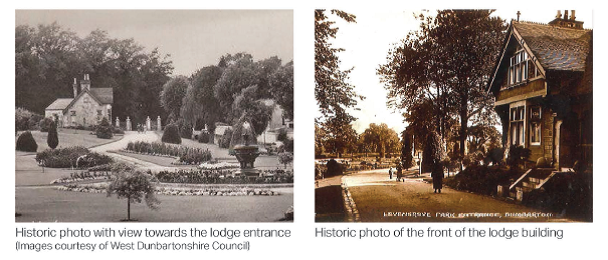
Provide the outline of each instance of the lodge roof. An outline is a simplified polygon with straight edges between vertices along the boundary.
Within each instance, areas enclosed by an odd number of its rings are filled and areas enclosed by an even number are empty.
[[[522,37],[533,53],[538,59],[542,66],[545,70],[568,71],[585,71],[585,63],[589,50],[591,35],[592,31],[590,30],[567,28],[544,24],[520,21],[512,21],[512,28]]]
[[[47,107],[46,110],[62,110],[68,107],[72,101],[74,99],[72,98],[60,98],[56,100]]]

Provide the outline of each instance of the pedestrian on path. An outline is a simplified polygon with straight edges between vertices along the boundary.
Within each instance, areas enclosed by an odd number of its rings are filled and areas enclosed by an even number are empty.
[[[433,185],[434,193],[441,193],[442,185],[442,180],[444,177],[443,168],[441,164],[437,163],[433,165],[433,169],[431,172],[431,176],[433,180]]]
[[[403,174],[401,164],[399,164],[401,163],[397,164],[397,181],[401,181],[403,178]]]
[[[393,173],[393,169],[391,166],[389,169],[389,179],[392,179]]]

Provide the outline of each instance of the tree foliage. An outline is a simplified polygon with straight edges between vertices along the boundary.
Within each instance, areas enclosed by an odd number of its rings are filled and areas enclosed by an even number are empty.
[[[15,101],[17,107],[22,107],[37,113],[43,113],[45,108],[57,98],[66,98],[73,97],[72,80],[84,74],[90,74],[92,88],[113,88],[114,94],[113,115],[121,117],[129,116],[134,120],[142,120],[149,115],[165,115],[159,101],[158,96],[173,69],[172,63],[156,49],[148,52],[132,39],[113,39],[104,31],[96,30],[81,39],[73,32],[54,23],[49,25],[40,25],[36,27],[24,25],[15,27]]]
[[[435,17],[420,14],[418,18],[420,22],[420,30],[411,33],[397,46],[388,53],[386,64],[380,66],[377,72],[388,91],[388,104],[396,108],[407,110],[406,120],[412,125],[418,126],[415,132],[423,135],[430,130],[439,133],[443,139],[456,122],[454,118],[459,119],[459,137],[460,147],[464,147],[469,124],[492,124],[495,120],[491,97],[484,89],[501,46],[505,28],[504,20],[491,16],[492,10],[440,10]],[[464,148],[459,151],[464,155]]]
[[[356,134],[352,128],[351,123],[356,119],[348,113],[346,109],[356,107],[358,100],[363,100],[363,96],[356,94],[353,85],[348,82],[350,70],[341,70],[338,53],[345,50],[341,48],[336,48],[332,46],[331,39],[335,38],[339,28],[334,26],[335,22],[329,20],[326,10],[315,10],[315,97],[322,116],[315,121],[319,128],[324,130],[326,142],[326,150],[340,154],[350,145],[354,146],[357,138]],[[357,18],[353,15],[339,10],[331,10],[330,13],[350,23],[355,23]],[[321,152],[316,151],[317,155]]]
[[[160,101],[161,105],[165,110],[169,116],[169,120],[178,120],[180,117],[180,112],[182,105],[182,101],[184,98],[189,87],[189,81],[187,77],[183,76],[178,76],[171,79],[163,85],[163,89],[160,95]]]
[[[100,124],[96,127],[96,135],[98,138],[107,139],[111,139],[113,135],[113,127],[110,123],[108,119],[105,117],[103,117]]]
[[[156,209],[160,201],[155,196],[155,187],[152,180],[153,176],[150,174],[137,170],[133,172],[130,170],[116,168],[120,170],[114,173],[114,179],[107,188],[107,195],[108,197],[115,193],[119,199],[123,198],[127,199],[127,220],[131,220],[130,207],[131,203],[140,203],[144,201],[149,208]]]
[[[187,123],[199,129],[206,125],[211,133],[215,130],[215,124],[219,122],[231,124],[235,124],[241,116],[247,114],[255,128],[258,135],[264,132],[271,118],[275,103],[281,105],[286,116],[293,116],[293,61],[281,66],[281,60],[276,57],[272,57],[254,62],[252,55],[245,53],[223,55],[217,65],[207,66],[194,73],[190,78],[190,84],[182,101],[181,114]],[[272,99],[276,102],[266,102]]]
[[[381,158],[384,158],[386,152],[398,152],[400,146],[400,141],[397,133],[393,129],[389,128],[387,124],[383,123],[379,124],[371,123],[367,129],[359,136],[359,139],[374,151],[378,153]]]
[[[270,86],[271,94],[275,101],[284,109],[283,116],[289,119],[294,120],[294,86],[293,79],[294,81],[293,70],[293,62],[290,62],[277,69],[275,73],[270,77]]]
[[[57,130],[57,122],[53,121],[50,125],[47,137],[47,142],[48,146],[52,149],[54,149],[58,146],[59,142]]]

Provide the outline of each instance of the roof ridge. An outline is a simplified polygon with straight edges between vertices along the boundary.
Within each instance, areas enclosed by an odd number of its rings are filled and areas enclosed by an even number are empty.
[[[514,23],[524,23],[528,24],[541,25],[554,28],[567,30],[584,31],[592,31],[593,29],[584,28],[580,29],[563,27],[552,25],[545,23],[529,21],[519,21],[513,20]]]

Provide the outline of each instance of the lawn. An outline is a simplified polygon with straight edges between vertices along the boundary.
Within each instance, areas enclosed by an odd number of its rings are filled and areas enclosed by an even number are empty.
[[[58,135],[59,143],[58,148],[76,146],[91,147],[112,142],[121,139],[124,135],[114,135],[112,139],[104,139],[98,138],[92,131],[58,128]],[[37,151],[42,151],[49,148],[47,144],[47,132],[31,131],[32,134],[38,146]],[[16,142],[17,137],[16,135],[15,142]]]
[[[131,217],[143,222],[271,222],[278,221],[284,217],[284,213],[293,203],[293,188],[291,193],[283,193],[279,196],[236,196],[232,197],[216,196],[170,196],[158,195],[157,197],[161,202],[158,210],[151,210],[143,204],[131,204]],[[85,193],[55,190],[51,187],[16,187],[16,212],[22,214],[14,220],[18,222],[116,222],[126,218],[126,200],[109,197],[102,193]]]

